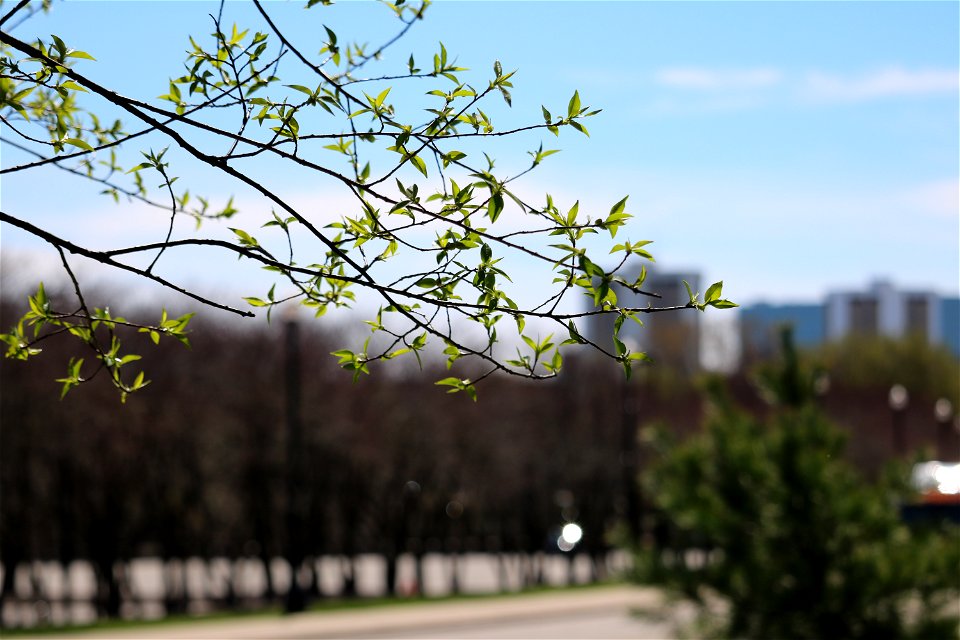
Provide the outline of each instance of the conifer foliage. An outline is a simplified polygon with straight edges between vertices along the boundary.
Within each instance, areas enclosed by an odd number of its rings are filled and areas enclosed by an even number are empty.
[[[906,469],[894,467],[883,483],[869,485],[844,458],[844,434],[815,407],[814,374],[802,367],[786,332],[783,361],[760,375],[766,392],[775,404],[770,417],[762,421],[733,405],[719,386],[711,390],[715,406],[701,433],[684,443],[672,445],[660,437],[660,457],[646,476],[646,488],[668,520],[674,554],[641,557],[644,576],[663,582],[701,603],[708,612],[718,601],[727,607],[727,614],[714,617],[714,631],[726,638],[955,638],[958,630],[956,599],[960,589],[960,549],[957,526],[909,528],[900,521],[897,505],[906,497]],[[703,550],[702,562],[691,562],[690,549]]]

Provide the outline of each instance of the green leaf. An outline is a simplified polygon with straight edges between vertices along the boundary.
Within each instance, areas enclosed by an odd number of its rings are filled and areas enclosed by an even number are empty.
[[[688,282],[686,280],[682,280],[683,285],[684,284],[690,303],[695,303],[697,298]]]
[[[723,283],[724,282],[720,281],[711,285],[706,291],[704,295],[704,303],[710,303],[719,300],[721,294]]]
[[[314,93],[311,89],[301,85],[284,85],[290,88],[296,90],[305,94],[312,97]]]
[[[567,326],[569,334],[569,337],[560,344],[563,346],[573,344],[585,344],[585,340],[580,334],[573,320],[569,321]]]
[[[150,381],[144,381],[144,375],[145,375],[143,371],[140,371],[131,386],[131,390],[137,390],[142,388],[150,384]]]
[[[228,228],[232,231],[237,235],[243,245],[248,246],[259,246],[257,240],[244,230],[236,228]]]
[[[94,149],[90,144],[85,141],[81,139],[75,138],[66,138],[60,141],[63,143],[71,145],[82,149],[86,151],[93,151]]]
[[[562,367],[562,363],[563,359],[558,347],[554,354],[551,361],[547,368],[553,372],[558,372]]]
[[[67,48],[65,44],[62,39],[57,36],[58,35],[51,34],[51,36],[54,41],[55,46],[58,50],[61,56],[65,56],[67,52]]]
[[[627,201],[629,196],[625,196],[623,199],[618,202],[611,208],[610,212],[610,216],[617,216],[623,213]]]
[[[68,364],[66,377],[55,380],[63,383],[60,397],[61,401],[69,391],[84,381],[80,374],[80,370],[83,363],[83,358],[71,358]]]
[[[571,121],[569,124],[575,129],[579,131],[588,137],[589,137],[589,133],[587,129],[583,125],[576,121]]]
[[[420,350],[424,348],[427,344],[428,336],[427,332],[423,332],[423,333],[416,337],[410,345],[412,349],[416,350]]]
[[[426,177],[428,177],[428,174],[425,162],[418,156],[414,156],[410,158],[411,163]]]
[[[489,201],[487,211],[488,216],[492,223],[496,221],[504,209],[504,201],[502,196],[500,193],[496,193]]]
[[[531,338],[525,335],[521,335],[522,340],[534,351],[536,352],[537,348],[537,343]]]
[[[447,393],[456,393],[464,390],[475,402],[477,400],[476,389],[469,379],[461,379],[454,377],[449,377],[438,381],[435,384],[439,386],[446,386],[450,387]]]
[[[67,57],[86,59],[96,61],[94,57],[84,51],[74,50],[68,52],[66,56]]]
[[[72,80],[66,80],[60,84],[60,87],[76,91],[87,92],[87,89],[86,89]],[[31,88],[25,91],[28,92],[33,90]]]
[[[568,104],[568,117],[571,118],[578,114],[580,111],[581,105],[579,96],[578,91],[575,91]]]
[[[324,25],[324,28],[327,34],[329,39],[328,41],[330,45],[336,45],[337,41],[337,37],[335,33],[329,28]]]

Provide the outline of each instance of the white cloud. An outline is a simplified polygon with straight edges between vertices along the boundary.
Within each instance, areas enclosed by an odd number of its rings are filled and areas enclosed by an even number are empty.
[[[688,116],[719,115],[740,112],[757,109],[767,105],[770,101],[756,95],[749,95],[742,93],[712,93],[708,96],[701,96],[696,100],[692,100],[687,97],[665,97],[650,101],[639,106],[636,111],[639,115],[652,116]]]
[[[941,68],[909,69],[901,66],[891,66],[845,74],[831,71],[813,70],[795,74],[787,74],[774,67],[735,68],[685,67],[666,67],[654,72],[653,79],[660,88],[674,91],[655,100],[643,111],[648,115],[682,115],[753,110],[782,100],[805,102],[809,104],[828,104],[861,102],[892,97],[956,94],[960,87],[960,70]],[[701,98],[692,104],[689,99],[689,92],[697,92]]]
[[[960,181],[953,179],[944,179],[919,185],[905,190],[898,195],[897,202],[902,205],[905,212],[912,214],[917,214],[956,220],[960,210]]]
[[[848,101],[853,102],[893,96],[906,96],[956,92],[960,86],[960,71],[953,69],[930,69],[910,70],[897,66],[893,66],[858,75],[841,76],[837,74],[814,71],[807,73],[803,87],[804,93],[815,99],[831,101]]]
[[[662,69],[655,74],[655,79],[658,84],[674,88],[707,91],[721,91],[751,89],[774,86],[781,82],[783,75],[778,69],[767,67],[740,69],[712,69],[701,67],[672,67]]]

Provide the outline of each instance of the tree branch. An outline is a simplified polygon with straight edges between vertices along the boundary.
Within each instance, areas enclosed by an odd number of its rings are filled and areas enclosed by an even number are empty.
[[[19,228],[45,241],[54,246],[65,249],[71,253],[92,259],[97,262],[144,277],[199,302],[204,305],[230,312],[245,317],[254,317],[254,313],[233,308],[206,298],[172,283],[161,277],[138,268],[115,261],[106,253],[87,249],[62,238],[21,219],[0,211],[0,221]]]

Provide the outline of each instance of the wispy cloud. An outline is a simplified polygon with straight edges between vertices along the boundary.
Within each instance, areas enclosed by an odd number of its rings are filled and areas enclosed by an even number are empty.
[[[956,179],[945,179],[937,181],[932,181],[906,189],[898,195],[897,202],[903,206],[905,211],[909,213],[943,218],[949,220],[956,220],[960,207],[960,182]]]
[[[805,79],[804,89],[809,96],[817,99],[831,101],[861,101],[894,96],[909,96],[956,92],[960,86],[960,72],[956,69],[927,69],[911,70],[896,66],[877,70],[858,75],[841,75],[816,71],[808,73]]]
[[[673,88],[704,91],[723,91],[762,88],[777,85],[782,81],[783,75],[781,71],[774,68],[766,67],[739,69],[715,69],[700,67],[671,67],[662,69],[655,74],[655,79],[658,84]]]
[[[755,95],[719,93],[712,93],[708,96],[702,96],[696,100],[676,96],[662,97],[639,105],[635,111],[639,114],[650,116],[690,116],[719,115],[754,110],[764,106],[769,102],[764,97]]]
[[[693,107],[697,113],[704,112],[754,109],[769,104],[773,101],[804,102],[808,104],[830,104],[864,102],[895,97],[921,97],[955,93],[960,89],[960,70],[944,68],[911,69],[901,66],[890,66],[853,73],[843,73],[819,70],[791,73],[772,67],[730,68],[688,67],[666,67],[654,72],[653,81],[657,86],[674,92],[661,98],[662,104],[651,111],[673,113],[685,110],[676,106],[678,98],[669,97],[683,94],[682,104],[687,104],[686,111],[690,109],[687,93],[698,92],[701,100]]]

